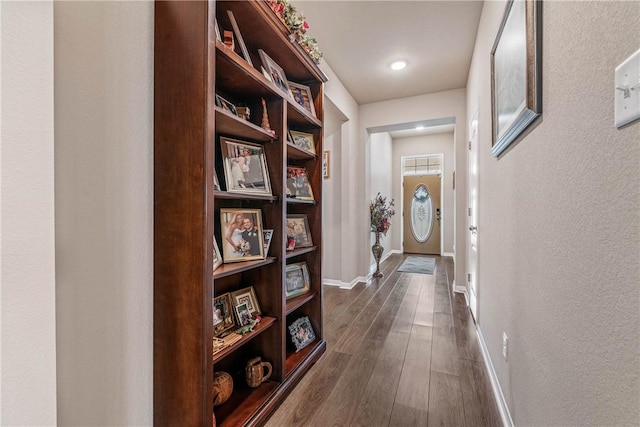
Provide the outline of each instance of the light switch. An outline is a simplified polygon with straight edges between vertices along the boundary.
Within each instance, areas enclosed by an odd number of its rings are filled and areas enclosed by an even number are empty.
[[[615,69],[615,125],[619,128],[635,120],[640,119],[640,50],[638,50]]]

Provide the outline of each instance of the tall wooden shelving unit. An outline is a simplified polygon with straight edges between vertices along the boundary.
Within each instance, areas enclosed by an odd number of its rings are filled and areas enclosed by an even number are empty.
[[[314,133],[317,153],[322,153],[323,87],[326,77],[301,48],[290,40],[288,30],[263,0],[217,1],[158,1],[155,6],[155,51],[154,248],[154,425],[213,425],[233,426],[262,424],[311,366],[325,351],[322,326],[321,255],[321,225],[322,175],[320,158],[287,143],[287,128]],[[227,264],[213,271],[213,238],[221,244],[220,207],[262,209],[264,227],[275,229],[268,257],[264,260]],[[262,144],[267,160],[273,196],[246,195],[214,190],[214,173],[223,178],[220,136]],[[257,328],[231,347],[213,356],[213,296],[253,285],[265,316]],[[310,86],[317,117],[313,116],[274,86],[262,73],[216,39],[215,19],[223,29],[231,29],[226,10],[233,12],[254,64],[259,68],[261,62],[257,49],[262,49],[283,68],[288,80]],[[307,214],[314,246],[286,252],[286,214]],[[316,203],[306,203],[286,197],[286,165],[306,167]],[[310,270],[311,292],[287,301],[284,294],[286,264],[306,261]],[[297,354],[291,347],[287,326],[300,316],[309,316],[317,339]],[[247,361],[258,355],[273,364],[272,377],[255,390],[247,387],[242,373]],[[234,375],[235,391],[226,403],[213,409],[213,375],[218,369]],[[251,121],[241,119],[214,105],[216,92],[235,104],[242,103],[251,109]],[[275,137],[261,128],[261,98],[266,99],[271,127],[277,132]]]

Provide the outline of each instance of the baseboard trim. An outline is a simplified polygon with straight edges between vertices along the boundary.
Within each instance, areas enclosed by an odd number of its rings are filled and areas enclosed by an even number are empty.
[[[341,287],[339,288],[344,289],[351,289],[358,283],[367,281],[367,278],[362,276],[358,276],[350,282],[343,282],[339,280],[328,279],[324,279],[323,282],[324,285]]]
[[[467,292],[466,286],[462,285],[463,286],[457,285],[456,284],[454,280],[453,287],[453,292],[456,293],[461,293],[466,294]],[[465,297],[466,299],[466,296]]]
[[[441,256],[452,257],[454,257],[454,253],[452,252],[443,252]]]
[[[494,394],[503,424],[506,427],[513,427],[514,424],[510,413],[501,387],[496,373],[487,347],[479,325],[476,325],[476,333],[477,333],[486,367],[489,375]]]

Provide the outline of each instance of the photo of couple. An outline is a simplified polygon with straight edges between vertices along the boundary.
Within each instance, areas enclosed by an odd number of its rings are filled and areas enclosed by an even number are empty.
[[[266,194],[271,195],[271,191],[266,162],[262,146],[241,141],[221,137],[224,160],[224,167],[227,186],[227,191],[232,192]]]
[[[261,216],[261,211],[258,209],[220,209],[221,221],[221,228],[224,236],[223,253],[224,262],[233,262],[260,259],[264,258],[263,230]]]

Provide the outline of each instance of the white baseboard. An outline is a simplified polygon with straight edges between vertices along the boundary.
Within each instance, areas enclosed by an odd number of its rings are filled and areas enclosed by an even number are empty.
[[[454,257],[454,253],[452,252],[443,252],[441,256],[452,257]]]
[[[466,294],[467,293],[467,289],[466,286],[462,285],[456,285],[455,281],[454,279],[453,286],[453,292],[456,293],[462,293]]]
[[[510,413],[501,387],[484,339],[479,325],[477,324],[476,329],[487,371],[489,375],[494,394],[503,424],[506,427],[513,427],[514,424]]]
[[[323,279],[323,283],[324,285],[333,286],[337,286],[341,288],[342,289],[351,289],[358,283],[367,281],[367,278],[362,276],[358,276],[350,282],[344,282],[339,280],[327,279]]]

